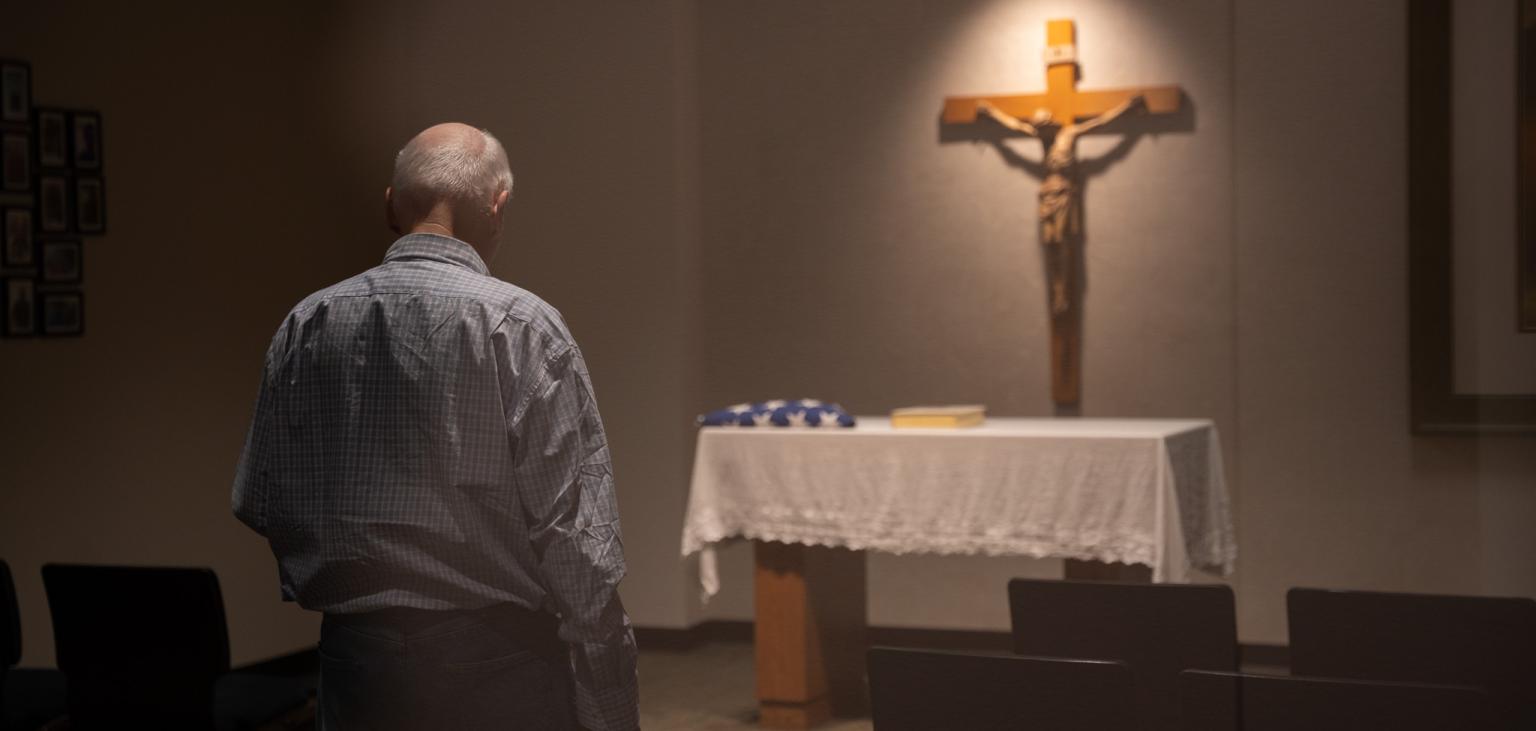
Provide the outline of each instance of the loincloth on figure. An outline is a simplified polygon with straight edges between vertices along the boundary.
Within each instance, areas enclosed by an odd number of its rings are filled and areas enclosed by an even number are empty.
[[[1075,183],[1061,176],[1051,176],[1041,183],[1038,196],[1038,214],[1043,230],[1048,234],[1041,243],[1048,244],[1058,243],[1069,235],[1075,236],[1079,230],[1077,210],[1077,192]]]

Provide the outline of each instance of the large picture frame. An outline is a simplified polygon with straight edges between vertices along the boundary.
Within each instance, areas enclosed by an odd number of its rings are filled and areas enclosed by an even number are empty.
[[[1536,0],[1518,0],[1518,107],[1518,187],[1517,204],[1520,211],[1517,265],[1517,314],[1520,332],[1536,333]]]
[[[1483,434],[1536,435],[1536,394],[1469,394],[1456,392],[1454,379],[1455,333],[1454,329],[1452,203],[1452,0],[1408,0],[1408,144],[1410,420],[1414,434]],[[1518,313],[1512,313],[1512,330],[1518,321]]]

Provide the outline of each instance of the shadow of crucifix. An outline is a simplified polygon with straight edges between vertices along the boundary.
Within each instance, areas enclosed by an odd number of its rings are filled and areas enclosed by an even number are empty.
[[[1041,180],[1037,208],[1039,237],[1047,280],[1047,302],[1051,328],[1051,394],[1059,413],[1070,413],[1080,401],[1083,297],[1087,276],[1081,263],[1086,234],[1084,211],[1084,181],[1127,157],[1142,134],[1193,130],[1193,108],[1177,86],[1087,91],[1078,91],[1074,24],[1069,20],[1052,20],[1047,23],[1047,91],[1042,94],[947,97],[941,119],[940,141],[986,141],[993,145],[1010,166],[1022,169]],[[1106,131],[1119,131],[1124,136],[1109,152],[1090,160],[1079,160],[1076,143],[1081,135]],[[1037,161],[1022,155],[1005,141],[1021,135],[1041,140],[1044,155]]]

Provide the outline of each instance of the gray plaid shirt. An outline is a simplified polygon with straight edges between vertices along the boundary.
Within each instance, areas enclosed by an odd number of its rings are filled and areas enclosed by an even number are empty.
[[[345,614],[388,608],[471,609],[504,602],[560,614],[560,637],[570,644],[579,718],[588,729],[632,729],[638,726],[636,647],[616,588],[625,571],[609,450],[582,356],[557,310],[525,290],[491,277],[479,255],[466,243],[444,236],[413,233],[394,242],[380,266],[307,297],[292,310],[270,343],[252,425],[232,490],[235,516],[268,539],[278,560],[283,596],[311,610]]]

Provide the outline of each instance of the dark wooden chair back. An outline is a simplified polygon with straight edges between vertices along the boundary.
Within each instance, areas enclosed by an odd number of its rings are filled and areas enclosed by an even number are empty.
[[[1115,662],[958,653],[877,647],[867,653],[874,731],[1016,731],[1020,729],[1050,729],[1054,731],[1096,731],[1131,728],[1133,721],[1131,674],[1123,664]]]
[[[0,724],[4,724],[8,713],[5,690],[7,678],[11,668],[18,664],[21,656],[21,639],[19,619],[19,606],[17,601],[13,579],[7,563],[0,559]]]
[[[0,687],[3,687],[3,678],[6,670],[18,664],[21,656],[21,641],[19,609],[13,578],[8,565],[5,561],[0,560]]]
[[[1179,672],[1188,669],[1236,671],[1237,663],[1235,605],[1231,588],[1224,585],[1144,584],[1108,582],[1013,579],[1008,586],[1014,652],[1022,655],[1122,661],[1133,673],[1139,729],[1146,731],[1172,731],[1179,726]]]
[[[211,569],[71,565],[49,564],[42,571],[54,629],[57,661],[67,680],[67,705],[73,729],[140,727],[213,728],[214,683],[231,668],[226,623],[218,580]]]
[[[64,714],[64,679],[57,670],[38,668],[18,668],[22,651],[19,605],[13,576],[6,561],[0,560],[0,729],[40,729]]]
[[[1487,692],[1477,688],[1439,685],[1192,671],[1181,673],[1182,731],[1359,731],[1363,729],[1390,729],[1394,731],[1492,731]]]
[[[1292,672],[1297,675],[1474,686],[1486,689],[1501,729],[1536,729],[1536,600],[1528,599],[1323,590],[1297,588],[1287,593]]]

